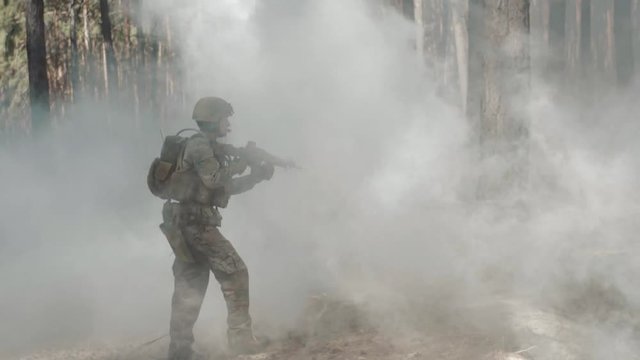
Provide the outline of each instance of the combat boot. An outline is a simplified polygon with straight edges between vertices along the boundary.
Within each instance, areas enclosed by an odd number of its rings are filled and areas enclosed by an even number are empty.
[[[193,350],[189,347],[190,348],[185,348],[178,350],[171,349],[168,356],[168,360],[208,360],[208,356],[199,352]]]
[[[230,352],[234,355],[245,355],[256,354],[264,351],[270,342],[268,338],[264,337],[257,337],[252,334],[251,330],[239,332],[235,331],[228,332],[228,341]]]

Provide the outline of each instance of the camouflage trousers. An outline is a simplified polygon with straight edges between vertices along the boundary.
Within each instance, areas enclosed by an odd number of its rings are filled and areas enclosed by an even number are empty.
[[[252,337],[251,318],[249,314],[249,281],[248,272],[245,264],[229,241],[222,235],[217,227],[209,225],[193,225],[179,226],[185,241],[191,251],[194,261],[190,262],[176,258],[173,265],[173,271],[175,279],[170,325],[170,339],[169,358],[181,359],[189,357],[179,354],[191,354],[191,346],[194,341],[193,328],[198,317],[207,288],[210,270],[220,285],[227,307],[228,315],[227,320],[229,342],[237,338]]]

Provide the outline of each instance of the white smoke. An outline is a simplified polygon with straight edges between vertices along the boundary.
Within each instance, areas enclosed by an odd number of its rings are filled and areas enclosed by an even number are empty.
[[[399,15],[381,13],[363,1],[194,1],[186,3],[160,2],[147,9],[147,16],[171,16],[191,105],[198,97],[213,95],[227,98],[235,108],[229,142],[240,145],[251,139],[275,154],[293,157],[303,169],[277,172],[273,179],[234,199],[225,211],[222,229],[248,264],[251,276],[252,310],[257,326],[288,329],[292,326],[310,293],[332,292],[370,306],[382,324],[394,324],[393,329],[419,326],[440,310],[452,316],[488,298],[525,298],[544,306],[566,306],[584,285],[594,281],[616,289],[633,309],[640,299],[633,281],[639,271],[632,258],[638,206],[637,147],[632,136],[638,129],[632,118],[638,107],[629,97],[606,101],[601,111],[589,111],[558,103],[550,89],[537,85],[530,102],[531,127],[530,184],[523,206],[474,202],[477,166],[469,141],[470,127],[460,111],[438,98],[435,84],[415,55],[413,25]],[[144,182],[148,163],[159,150],[157,131],[143,136],[106,134],[93,122],[61,144],[53,162],[33,161],[34,153],[9,153],[0,155],[4,176],[2,223],[1,311],[0,340],[16,349],[51,344],[161,335],[167,330],[172,283],[170,250],[158,229],[161,202],[149,195]],[[634,325],[616,320],[604,327],[589,322],[596,359],[606,353],[629,354],[637,347],[632,336],[602,337],[602,333],[627,334]],[[222,335],[226,310],[213,279],[197,328],[199,341]],[[188,108],[182,118],[166,125],[165,132],[192,126]]]

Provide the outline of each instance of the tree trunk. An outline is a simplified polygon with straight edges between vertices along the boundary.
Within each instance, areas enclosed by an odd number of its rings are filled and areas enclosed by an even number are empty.
[[[134,95],[136,119],[137,126],[139,125],[140,113],[142,106],[142,102],[145,98],[146,90],[146,80],[145,75],[146,59],[145,57],[146,41],[141,19],[142,9],[142,0],[133,0],[132,7],[134,21],[134,25],[136,29],[136,37],[137,47],[135,50],[136,55],[135,58],[135,69],[136,77],[134,87]]]
[[[513,113],[514,108],[510,100],[517,100],[516,96],[520,96],[528,86],[529,54],[528,38],[529,28],[529,0],[513,0],[506,2],[496,2],[492,0],[485,0],[485,26],[487,26],[489,47],[484,54],[485,90],[484,97],[485,102],[482,131],[484,137],[489,140],[501,139],[506,140],[518,139],[522,133],[522,124]]]
[[[438,74],[437,67],[437,46],[439,35],[438,19],[439,20],[436,4],[434,4],[435,0],[423,0],[422,5],[422,10],[423,36],[423,40],[422,45],[425,56],[425,61],[429,68]]]
[[[43,0],[29,0],[26,5],[27,51],[29,79],[29,94],[31,109],[31,118],[32,130],[34,134],[38,135],[45,131],[50,126],[49,119],[50,108],[49,99],[49,86],[47,70],[46,47],[44,23],[44,5]]]
[[[129,0],[128,0],[123,3],[124,20],[123,29],[124,41],[124,45],[123,58],[128,60],[130,63],[131,55],[131,23],[132,11],[130,5],[131,5]]]
[[[578,0],[579,8],[577,13],[579,17],[578,26],[577,26],[579,33],[579,49],[578,53],[580,58],[579,60],[580,74],[584,76],[590,71],[592,60],[591,62],[592,56],[591,21],[591,0]]]
[[[485,29],[483,22],[485,9],[484,8],[483,0],[469,0],[468,18],[467,22],[468,54],[468,58],[467,62],[468,68],[467,74],[468,78],[467,85],[466,113],[469,120],[474,129],[473,133],[476,138],[476,142],[479,143],[482,106],[482,97],[484,80],[483,63],[483,50],[486,46]]]
[[[131,6],[132,4],[131,0],[126,0],[120,4],[122,4],[122,11],[124,15],[123,32],[123,48],[119,65],[120,73],[120,78],[119,82],[122,89],[124,90],[123,95],[123,99],[129,108],[134,114],[136,110],[135,89],[135,77],[133,76],[135,73],[134,69],[135,65],[134,56],[134,51],[132,48],[132,19],[135,15]],[[135,121],[128,125],[136,126]]]
[[[567,20],[568,24],[570,22],[570,17],[573,17],[573,23],[569,24],[573,34],[570,41],[571,51],[571,74],[572,72],[571,84],[576,91],[572,91],[572,94],[577,94],[578,96],[589,95],[591,91],[593,77],[592,60],[593,58],[591,40],[591,0],[575,0],[572,14]],[[583,99],[589,101],[590,96],[588,96]]]
[[[571,97],[579,99],[581,102],[580,112],[586,115],[591,111],[589,107],[592,104],[594,92],[594,78],[593,59],[594,55],[592,51],[591,27],[592,23],[591,14],[591,0],[575,0],[572,16],[567,18],[568,23],[573,18],[574,20],[570,27],[573,31],[570,43],[571,49],[571,83],[572,89],[569,93]]]
[[[443,0],[440,4],[440,17],[439,22],[440,34],[437,45],[437,51],[438,57],[441,61],[445,61],[447,53],[447,46],[449,42],[450,27],[449,24],[450,17],[449,14],[449,0]]]
[[[614,29],[615,65],[617,84],[621,87],[626,87],[632,82],[634,71],[633,33],[631,15],[632,11],[631,4],[631,0],[614,0]]]
[[[105,81],[105,90],[107,97],[112,92],[116,91],[117,83],[117,70],[112,38],[112,28],[110,18],[108,0],[100,0],[101,26],[101,31],[103,39],[103,54]]]
[[[566,22],[566,0],[550,0],[549,7],[548,37],[549,59],[547,70],[547,74],[550,79],[559,79],[564,72],[566,61],[566,34],[565,30]]]
[[[530,31],[530,0],[512,0],[506,1],[484,0],[483,27],[486,44],[480,44],[481,50],[483,79],[480,108],[470,109],[470,111],[480,111],[480,116],[478,128],[481,151],[484,158],[499,158],[502,165],[499,169],[491,168],[481,174],[478,190],[479,197],[486,199],[491,198],[495,199],[516,192],[521,189],[526,179],[526,162],[528,150],[528,118],[525,110],[529,102],[530,70],[529,35]]]
[[[84,76],[83,83],[83,93],[85,96],[89,94],[96,96],[98,92],[95,72],[96,66],[92,40],[90,34],[89,25],[90,21],[89,14],[89,0],[83,0],[82,3],[83,38],[84,47],[84,68],[83,72]]]
[[[606,29],[604,69],[607,74],[617,76],[615,66],[615,30],[613,8],[609,7],[606,11]]]
[[[83,28],[83,35],[84,45],[88,52],[91,48],[91,42],[89,28],[88,2],[88,0],[84,0],[82,4],[82,8]]]
[[[424,32],[423,9],[423,0],[414,0],[414,12],[416,35],[416,52],[421,66],[424,64]]]
[[[464,114],[466,112],[467,103],[468,83],[468,34],[466,31],[465,8],[462,1],[456,1],[452,6],[452,18],[455,49],[455,53],[457,70],[458,88],[459,98],[461,99],[460,104]]]
[[[162,55],[162,48],[158,36],[160,32],[159,20],[156,16],[152,22],[150,45],[150,56],[148,59],[148,63],[146,67],[148,69],[150,78],[149,89],[149,93],[150,111],[153,118],[157,121],[160,115],[159,100],[159,88],[158,86],[159,74],[158,70],[162,60],[161,53]]]
[[[550,0],[539,0],[540,6],[541,18],[542,38],[544,43],[548,46],[549,40],[549,27],[550,5]]]
[[[174,56],[170,53],[172,46],[172,39],[171,22],[169,16],[165,16],[165,75],[165,98],[170,99],[172,95],[173,90],[172,71]]]
[[[459,99],[460,94],[457,87],[458,79],[457,62],[455,50],[455,38],[452,9],[453,6],[455,6],[456,0],[451,0],[447,1],[443,1],[443,20],[442,18],[443,34],[441,45],[443,49],[443,61],[444,65],[442,82],[444,91],[447,98],[452,101]]]
[[[402,0],[402,11],[406,18],[412,20],[416,19],[415,18],[415,9],[414,0]]]
[[[450,74],[447,65],[452,67],[450,63],[452,59],[447,57],[452,54],[449,52],[453,47],[450,41],[451,27],[450,21],[449,0],[428,0],[423,2],[424,40],[424,47],[425,59],[428,66],[433,72],[434,76],[438,81],[439,92],[443,93],[447,86]]]
[[[72,0],[69,5],[69,10],[70,22],[69,31],[71,59],[70,68],[71,92],[73,101],[75,102],[80,98],[79,79],[79,67],[78,54],[77,31],[78,9],[78,5],[76,0]]]
[[[9,61],[9,59],[13,57],[16,47],[15,37],[20,33],[21,27],[18,21],[11,21],[6,24],[7,25],[6,32],[4,40],[4,50],[5,48],[4,55],[5,61]],[[8,6],[10,1],[4,0],[4,6]]]
[[[640,59],[640,36],[636,36],[640,33],[640,0],[634,0],[633,5],[632,15],[633,19],[633,33],[637,35],[633,38],[634,50],[634,57],[636,68],[639,64],[638,62]]]

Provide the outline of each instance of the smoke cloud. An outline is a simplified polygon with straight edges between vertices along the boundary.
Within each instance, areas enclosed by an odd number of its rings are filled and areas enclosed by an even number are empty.
[[[483,317],[484,304],[520,299],[571,318],[582,327],[580,343],[594,359],[637,357],[637,319],[631,314],[640,304],[640,292],[635,284],[640,269],[633,258],[639,206],[638,185],[637,105],[630,93],[600,100],[601,107],[593,109],[558,101],[553,88],[536,81],[527,110],[531,119],[529,185],[518,201],[480,202],[474,199],[479,164],[471,140],[471,128],[459,109],[438,97],[438,85],[416,56],[413,25],[399,15],[385,14],[363,1],[199,0],[186,3],[152,2],[144,16],[171,16],[190,104],[202,96],[222,96],[236,109],[228,142],[238,145],[250,140],[273,153],[294,158],[303,169],[277,172],[273,179],[234,199],[224,211],[222,231],[247,262],[251,276],[252,310],[257,326],[280,334],[294,327],[309,295],[325,292],[366,306],[377,324],[399,335],[412,330],[436,331],[443,321],[488,332],[512,330],[499,313]],[[162,124],[149,117],[142,134],[123,125],[133,115],[97,104],[84,104],[46,143],[7,148],[0,155],[3,172],[0,219],[0,348],[11,354],[44,347],[153,338],[167,332],[172,284],[172,255],[159,230],[161,202],[149,193],[144,182],[148,166],[160,147],[159,126],[166,133],[193,126],[188,107],[181,118]],[[216,286],[212,282],[197,327],[199,342],[222,338],[226,311]],[[512,331],[519,344],[534,346],[516,330]]]

